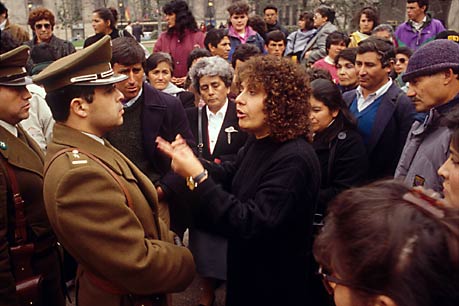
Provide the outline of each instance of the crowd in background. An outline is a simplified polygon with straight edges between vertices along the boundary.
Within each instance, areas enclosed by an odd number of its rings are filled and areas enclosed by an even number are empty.
[[[380,20],[377,9],[365,5],[353,17],[354,32],[346,34],[334,24],[337,17],[333,6],[323,5],[298,15],[298,28],[290,33],[279,21],[278,7],[267,4],[261,16],[252,16],[247,1],[233,2],[228,8],[228,23],[217,28],[199,26],[185,0],[172,0],[162,7],[167,26],[150,52],[139,42],[142,31],[137,23],[121,28],[117,25],[118,13],[114,8],[98,7],[92,14],[93,35],[84,40],[84,48],[77,51],[72,43],[54,36],[55,12],[43,7],[32,9],[27,20],[33,35],[8,20],[8,9],[0,2],[0,305],[25,305],[39,300],[45,305],[64,305],[68,288],[76,284],[76,305],[163,305],[174,305],[169,293],[184,291],[197,272],[200,282],[199,305],[215,305],[216,290],[226,284],[226,305],[340,305],[430,306],[459,305],[459,33],[429,15],[429,0],[406,0],[407,21],[394,28]],[[34,245],[25,261],[40,280],[35,298],[22,294],[14,248]]]

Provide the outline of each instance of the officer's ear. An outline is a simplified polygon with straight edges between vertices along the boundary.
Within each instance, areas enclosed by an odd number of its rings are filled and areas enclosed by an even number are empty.
[[[87,113],[88,108],[88,104],[86,100],[82,98],[75,98],[71,100],[70,105],[70,112],[75,114],[77,116],[82,118],[86,118],[88,115],[88,111]]]

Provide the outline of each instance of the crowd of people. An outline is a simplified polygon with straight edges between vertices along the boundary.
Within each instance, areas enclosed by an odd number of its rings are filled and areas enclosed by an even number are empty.
[[[199,306],[215,305],[216,289],[226,284],[226,306],[362,305],[407,306],[459,305],[459,34],[428,14],[429,0],[406,0],[407,21],[395,28],[382,22],[376,8],[363,6],[354,16],[352,34],[337,29],[335,8],[325,5],[298,14],[298,28],[291,32],[280,23],[278,7],[266,5],[261,16],[251,16],[249,3],[239,0],[228,6],[228,25],[202,30],[185,0],[171,0],[162,8],[168,28],[157,39],[152,54],[141,44],[136,25],[117,26],[117,9],[102,7],[92,11],[93,35],[85,39],[82,51],[53,34],[57,19],[51,10],[41,7],[30,10],[28,22],[34,36],[8,20],[8,9],[0,2],[0,304],[9,306],[36,305],[64,306],[69,287],[75,286],[75,305],[174,305],[171,293],[182,292],[199,275]]]

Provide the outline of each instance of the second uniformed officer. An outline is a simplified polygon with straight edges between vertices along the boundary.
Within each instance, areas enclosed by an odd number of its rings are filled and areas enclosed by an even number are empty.
[[[47,92],[46,99],[56,121],[53,139],[49,146],[45,167],[44,190],[45,204],[50,221],[59,239],[79,264],[77,283],[77,305],[168,305],[167,293],[184,290],[194,277],[194,262],[188,249],[174,244],[172,232],[168,230],[158,216],[157,195],[154,187],[148,178],[131,162],[101,136],[123,123],[122,95],[113,85],[127,78],[123,75],[114,75],[109,63],[111,56],[110,38],[106,36],[90,47],[56,61],[34,78],[35,82],[43,84]]]

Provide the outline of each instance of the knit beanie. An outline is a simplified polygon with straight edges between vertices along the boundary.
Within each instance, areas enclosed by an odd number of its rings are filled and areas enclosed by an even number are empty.
[[[434,74],[440,71],[446,70],[450,68],[456,71],[459,70],[459,45],[453,41],[444,39],[438,39],[430,42],[422,46],[414,52],[412,56],[410,57],[406,71],[402,78],[404,82],[408,82],[413,79],[421,76]]]

